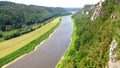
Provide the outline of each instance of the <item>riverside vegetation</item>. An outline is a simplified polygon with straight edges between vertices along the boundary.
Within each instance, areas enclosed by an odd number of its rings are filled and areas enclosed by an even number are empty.
[[[0,41],[8,40],[9,39],[25,34],[34,30],[40,27],[46,23],[52,20],[52,18],[54,18],[58,16],[66,15],[70,14],[66,9],[57,7],[56,8],[50,7],[39,6],[31,5],[18,4],[16,3],[4,1],[0,1]]]
[[[0,67],[1,67],[6,64],[21,56],[22,55],[27,53],[33,50],[34,50],[35,46],[39,45],[40,43],[41,42],[49,37],[50,34],[54,31],[57,26],[58,28],[58,26],[60,23],[60,18],[56,18],[56,19],[52,21],[44,26],[32,32],[19,37],[14,38],[0,43],[1,47],[0,45]],[[50,29],[47,29],[48,28]],[[11,44],[8,44],[9,43]]]
[[[59,16],[67,15],[70,14],[66,9],[57,7],[56,8],[50,7],[39,6],[31,5],[18,4],[16,3],[4,1],[0,1],[0,67],[1,67],[6,64],[21,56],[22,55],[27,53],[33,50],[34,50],[35,46],[37,46],[42,41],[48,38],[49,36],[55,29],[59,24],[60,22],[60,18]]]
[[[109,53],[110,45],[113,39],[117,41],[117,50],[116,48],[115,52],[117,55],[116,59],[119,60],[120,60],[120,3],[116,3],[115,0],[105,0],[102,4],[102,14],[101,14],[93,21],[90,20],[91,17],[93,13],[91,9],[87,10],[88,11],[91,13],[87,14],[82,14],[82,12],[81,11],[74,14],[72,18],[74,19],[74,30],[72,38],[72,42],[69,49],[65,55],[64,58],[60,64],[58,64],[57,68],[104,68],[108,65],[109,57]],[[111,17],[114,15],[114,18]],[[86,9],[85,7],[83,10]]]

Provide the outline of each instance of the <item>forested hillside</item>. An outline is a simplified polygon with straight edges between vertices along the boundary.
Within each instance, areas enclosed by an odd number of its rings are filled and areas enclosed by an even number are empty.
[[[52,17],[62,15],[68,14],[68,13],[65,9],[61,8],[44,7],[42,6],[26,5],[13,3],[11,2],[7,2],[1,1],[0,4],[0,27],[1,25],[0,29],[3,31],[4,31],[6,30],[8,25],[12,28],[10,29],[14,29],[22,27],[24,25],[29,25],[37,23],[40,23],[46,20],[47,20]]]
[[[102,9],[101,7],[98,11],[97,9],[97,14],[94,16],[97,16],[96,19],[92,20],[90,20],[94,12],[91,12],[95,10],[95,8],[92,10],[86,10],[91,13],[87,14],[82,14],[82,12],[81,11],[73,15],[74,23],[74,32],[72,38],[72,43],[69,49],[65,55],[63,60],[61,64],[58,65],[58,68],[103,68],[108,67],[109,57],[112,55],[110,54],[109,54],[111,50],[110,51],[110,46],[112,41],[115,40],[117,45],[116,49],[113,51],[116,56],[114,59],[116,60],[115,62],[120,60],[120,1],[118,0],[104,0],[106,1],[102,2]],[[96,6],[100,4],[99,2]],[[97,8],[99,8],[98,6]],[[113,62],[112,60],[111,62]]]
[[[64,8],[70,12],[76,12],[81,10],[83,8]]]
[[[43,24],[40,24],[50,19],[55,17],[69,14],[69,13],[66,9],[57,7],[55,7],[57,8],[49,7],[38,6],[32,5],[16,4],[16,3],[4,1],[0,1],[0,38],[9,39],[9,38],[18,36],[18,35],[26,33],[31,31],[35,29],[33,28],[39,27]],[[37,25],[35,26],[30,26],[32,25]],[[18,29],[20,30],[17,30]]]

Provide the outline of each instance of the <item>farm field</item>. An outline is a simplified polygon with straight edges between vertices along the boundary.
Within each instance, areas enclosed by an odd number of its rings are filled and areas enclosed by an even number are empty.
[[[27,34],[25,34],[21,36],[11,39],[6,41],[0,42],[0,58],[2,58],[7,55],[23,47],[34,40],[41,36],[47,32],[53,27],[59,23],[60,19],[60,17],[55,19],[49,23],[34,31]]]

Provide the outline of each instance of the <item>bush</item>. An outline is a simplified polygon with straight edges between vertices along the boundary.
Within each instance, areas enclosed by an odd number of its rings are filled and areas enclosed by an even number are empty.
[[[4,37],[3,36],[2,32],[1,34],[0,32],[0,38]]]

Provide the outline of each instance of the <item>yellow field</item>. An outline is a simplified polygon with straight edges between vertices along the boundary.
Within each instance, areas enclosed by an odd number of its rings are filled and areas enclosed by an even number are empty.
[[[15,38],[2,42],[0,42],[0,58],[1,58],[17,50],[18,49],[19,49],[27,44],[41,36],[48,31],[60,21],[60,18],[57,18],[55,19],[49,23],[34,31],[27,34],[25,34],[21,36]]]

